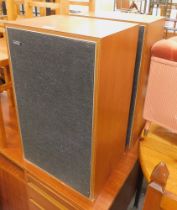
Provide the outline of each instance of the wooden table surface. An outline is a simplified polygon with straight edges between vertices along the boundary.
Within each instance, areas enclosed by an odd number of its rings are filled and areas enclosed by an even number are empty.
[[[170,174],[165,188],[166,193],[163,197],[162,202],[161,204],[164,210],[176,210],[177,208],[177,134],[172,133],[164,128],[153,125],[148,135],[145,139],[141,141],[140,146],[140,160],[144,175],[147,180],[150,181],[150,177],[153,170],[155,166],[159,164],[161,161],[165,163],[166,164]]]

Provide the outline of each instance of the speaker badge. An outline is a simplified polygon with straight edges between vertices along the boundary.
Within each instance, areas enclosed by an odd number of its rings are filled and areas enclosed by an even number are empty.
[[[21,46],[22,44],[23,43],[17,40],[13,40],[12,42],[14,45]]]

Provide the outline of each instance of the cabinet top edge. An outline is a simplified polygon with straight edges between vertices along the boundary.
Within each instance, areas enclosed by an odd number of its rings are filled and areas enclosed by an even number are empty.
[[[74,14],[75,13],[70,13],[70,15],[75,16],[77,16],[89,18],[96,18],[108,20],[115,21],[120,21],[132,23],[146,25],[156,22],[156,21],[165,20],[165,17],[160,16],[156,16],[141,14],[128,13],[119,11],[110,11],[112,12],[104,11],[96,11],[94,12],[82,12]]]
[[[43,31],[52,31],[56,33],[64,33],[73,34],[77,36],[85,36],[100,39],[113,34],[121,32],[130,28],[138,26],[137,25],[137,24],[121,22],[117,22],[108,20],[102,20],[89,18],[81,17],[70,16],[58,15],[54,15],[50,16],[41,17],[26,19],[22,19],[5,23],[6,27],[24,27],[31,28]]]

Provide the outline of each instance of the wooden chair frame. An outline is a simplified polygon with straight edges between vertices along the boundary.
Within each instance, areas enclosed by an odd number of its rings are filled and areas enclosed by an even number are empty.
[[[46,0],[6,0],[6,3],[8,20],[14,20],[18,18],[19,16],[19,5],[22,4],[24,5],[25,15],[21,17],[23,17],[28,18],[33,17],[33,7],[38,7],[40,8],[41,16],[45,16],[46,14],[46,8],[48,8],[52,10],[55,10],[55,14],[61,14],[65,15],[69,14],[69,5],[72,5],[85,6],[89,7],[89,11],[91,12],[95,11],[95,0],[88,0],[88,2],[79,2],[75,0],[55,0],[55,2],[46,2]]]
[[[80,2],[73,0],[69,0],[69,5],[74,5],[83,6],[87,6],[89,8],[89,12],[94,12],[95,10],[95,0],[88,0],[88,2]]]
[[[161,201],[162,197],[163,196],[165,191],[165,187],[169,174],[169,172],[166,165],[165,164],[161,162],[155,167],[152,173],[151,178],[150,184],[148,186],[147,192],[145,197],[145,201],[144,205],[143,210],[162,210],[160,206]]]

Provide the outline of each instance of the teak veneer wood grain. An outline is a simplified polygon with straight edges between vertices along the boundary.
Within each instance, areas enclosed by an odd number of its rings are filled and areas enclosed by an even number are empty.
[[[127,33],[120,33],[115,36],[111,36],[101,42],[100,51],[101,52],[100,59],[100,64],[99,68],[102,73],[97,79],[99,80],[98,98],[96,98],[96,103],[104,105],[102,107],[98,106],[96,116],[95,123],[97,126],[95,129],[95,137],[96,141],[95,148],[95,156],[97,157],[95,160],[95,165],[94,180],[95,186],[93,190],[99,195],[99,191],[102,187],[103,180],[106,180],[109,175],[110,171],[112,171],[117,163],[120,156],[124,153],[125,147],[126,133],[128,121],[124,116],[128,113],[127,104],[130,104],[132,81],[132,79],[130,84],[126,83],[133,77],[131,70],[134,65],[135,57],[134,51],[136,47],[137,42],[135,41],[137,37],[137,33],[134,33],[134,28]],[[125,43],[124,39],[126,35],[130,42]],[[127,59],[129,60],[129,65],[126,65]],[[120,120],[116,119],[124,119],[124,123]],[[125,55],[128,50],[130,54]],[[101,174],[105,174],[105,177],[99,175]],[[122,77],[121,82],[117,81]],[[107,60],[112,62],[103,62]],[[104,173],[107,171],[109,173]],[[125,123],[125,126],[122,125]]]

